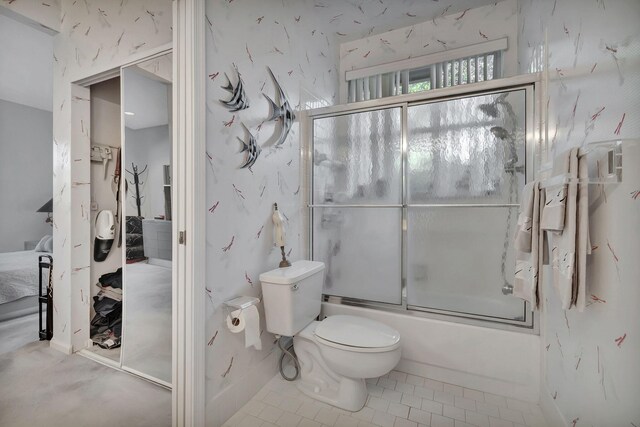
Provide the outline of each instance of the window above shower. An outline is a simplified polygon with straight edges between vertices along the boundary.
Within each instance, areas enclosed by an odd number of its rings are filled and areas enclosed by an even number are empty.
[[[512,241],[522,189],[533,172],[533,84],[445,97],[429,97],[398,103],[383,99],[368,103],[365,109],[343,106],[311,114],[310,169],[310,250],[312,259],[326,263],[325,297],[340,302],[427,315],[431,313],[514,325],[531,328],[533,321],[530,307],[523,301],[502,293],[514,283],[514,257]]]
[[[347,71],[346,76],[348,92],[348,102],[357,102],[462,85],[498,79],[503,77],[502,56],[507,47],[507,38],[479,44],[409,59],[402,60],[357,70]]]

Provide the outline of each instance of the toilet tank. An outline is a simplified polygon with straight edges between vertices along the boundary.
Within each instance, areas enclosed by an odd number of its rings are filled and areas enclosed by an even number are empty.
[[[320,262],[303,260],[292,263],[291,267],[274,269],[259,276],[262,288],[267,331],[274,334],[285,336],[294,336],[309,324],[320,314],[323,282],[324,278],[324,263]]]

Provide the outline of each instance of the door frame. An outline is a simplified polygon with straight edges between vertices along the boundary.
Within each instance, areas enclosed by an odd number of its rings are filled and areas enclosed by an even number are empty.
[[[206,87],[205,58],[205,0],[175,0],[173,12],[173,75],[174,163],[175,203],[173,223],[173,236],[179,243],[173,246],[173,257],[176,261],[174,270],[173,311],[173,358],[172,422],[174,426],[205,426],[205,248],[206,214],[205,207],[205,152],[205,93]]]

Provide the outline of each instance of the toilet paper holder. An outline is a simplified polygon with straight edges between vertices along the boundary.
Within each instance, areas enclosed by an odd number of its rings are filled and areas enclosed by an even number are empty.
[[[229,330],[234,334],[243,333],[245,337],[245,347],[248,348],[252,346],[257,350],[262,350],[260,323],[260,315],[256,306],[261,300],[260,298],[244,296],[240,296],[224,302],[225,309],[228,313],[226,317],[226,324]]]
[[[260,303],[260,299],[255,297],[244,296],[240,296],[224,302],[224,305],[229,309],[234,310],[243,310],[251,306],[257,305]]]

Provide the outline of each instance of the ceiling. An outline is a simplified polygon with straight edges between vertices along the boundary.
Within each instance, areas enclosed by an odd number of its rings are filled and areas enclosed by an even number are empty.
[[[152,75],[135,67],[129,67],[123,71],[123,90],[125,118],[125,127],[135,130],[164,125],[168,125],[169,119],[168,111],[169,109],[169,97],[171,86],[152,77]],[[134,115],[126,115],[127,112],[134,113]]]
[[[52,112],[53,94],[53,37],[50,35],[0,14],[0,99]]]

